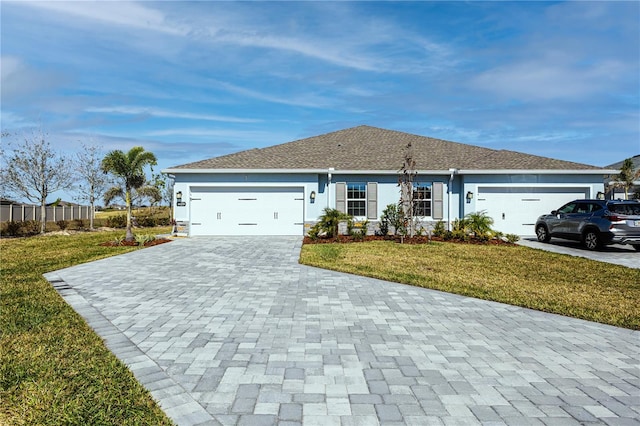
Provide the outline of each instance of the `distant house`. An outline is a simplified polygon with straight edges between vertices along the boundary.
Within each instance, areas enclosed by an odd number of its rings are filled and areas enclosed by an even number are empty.
[[[624,160],[623,160],[605,167],[611,169],[615,169],[616,173],[607,176],[604,181],[605,185],[605,199],[625,199],[625,193],[624,188],[616,185],[615,175],[618,174],[623,164]],[[627,192],[630,199],[638,196],[635,194],[640,194],[640,180],[635,180],[633,186]],[[631,158],[634,165],[634,173],[637,173],[640,168],[640,155],[636,155]]]
[[[51,203],[47,203],[46,206],[73,207],[71,206],[75,207],[80,206],[80,204],[66,201],[58,201]]]
[[[486,211],[495,221],[494,228],[505,233],[533,235],[536,218],[575,198],[595,198],[598,192],[604,192],[603,177],[616,171],[593,166],[505,150],[497,150],[367,126],[360,126],[260,149],[253,149],[169,168],[163,171],[175,177],[174,200],[176,220],[182,223],[188,235],[303,235],[318,218],[326,207],[335,208],[372,223],[378,222],[386,206],[399,202],[398,172],[402,165],[407,145],[411,143],[418,172],[414,188],[414,196],[421,199],[418,208],[423,224],[432,224],[441,220],[448,223],[471,212]]]

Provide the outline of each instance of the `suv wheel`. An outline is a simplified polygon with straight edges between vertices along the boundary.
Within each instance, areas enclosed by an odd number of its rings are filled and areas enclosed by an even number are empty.
[[[596,230],[588,229],[583,235],[583,239],[582,241],[585,247],[590,250],[595,250],[601,247],[601,243],[600,236]]]
[[[538,225],[536,228],[536,234],[538,241],[546,243],[550,241],[550,236],[548,231],[545,225]]]

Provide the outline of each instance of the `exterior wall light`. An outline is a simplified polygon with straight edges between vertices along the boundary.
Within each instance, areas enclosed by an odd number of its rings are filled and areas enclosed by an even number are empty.
[[[604,194],[604,193],[600,191],[598,192],[597,193],[596,198],[599,200],[603,200],[605,199]]]
[[[310,203],[314,203],[315,201],[316,196],[316,192],[315,191],[311,191],[310,196]]]
[[[473,198],[473,192],[469,191],[466,193],[466,197],[467,203],[470,203]]]
[[[176,200],[179,204],[182,200],[182,192],[180,191],[179,190],[176,194]]]

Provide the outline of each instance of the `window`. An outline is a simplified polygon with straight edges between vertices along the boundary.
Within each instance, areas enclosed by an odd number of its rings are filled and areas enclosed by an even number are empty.
[[[569,214],[574,212],[574,210],[576,210],[577,205],[575,202],[571,202],[562,207],[558,210],[558,213],[563,214]]]
[[[362,183],[347,183],[347,213],[355,217],[361,216],[366,216],[366,184]]]
[[[432,216],[431,208],[432,198],[431,185],[422,183],[414,183],[413,194],[413,204],[414,202],[413,210],[414,216]]]

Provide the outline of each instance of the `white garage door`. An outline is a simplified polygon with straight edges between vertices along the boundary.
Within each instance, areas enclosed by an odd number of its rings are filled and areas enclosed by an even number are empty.
[[[190,200],[190,235],[303,235],[303,188],[250,187],[248,188],[192,188]]]
[[[537,217],[560,207],[565,203],[576,199],[587,198],[588,189],[584,188],[565,188],[517,187],[481,187],[478,190],[476,207],[478,211],[486,211],[488,215],[494,219],[493,229],[506,233],[511,233],[519,235],[535,235],[534,227]]]

